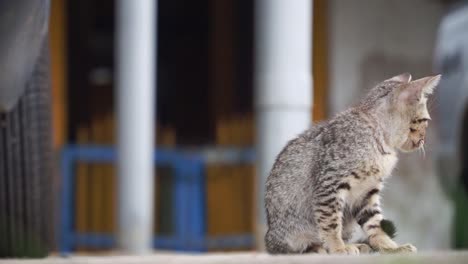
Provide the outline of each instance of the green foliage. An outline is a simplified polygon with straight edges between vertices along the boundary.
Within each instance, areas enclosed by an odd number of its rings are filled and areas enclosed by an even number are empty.
[[[453,197],[455,205],[455,213],[453,229],[454,247],[457,249],[464,249],[468,248],[468,224],[467,226],[468,220],[468,196],[465,190],[462,185],[459,185],[457,189],[454,193]]]

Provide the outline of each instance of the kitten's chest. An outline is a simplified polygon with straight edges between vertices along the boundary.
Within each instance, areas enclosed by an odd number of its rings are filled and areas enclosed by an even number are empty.
[[[370,175],[376,177],[384,178],[389,176],[393,170],[398,160],[396,154],[392,153],[391,154],[381,155],[377,156],[372,162],[371,166],[375,168],[379,171],[375,171],[374,175]]]
[[[392,153],[393,154],[382,155],[376,158],[374,162],[374,166],[378,168],[379,168],[380,171],[374,176],[383,177],[388,177],[392,172],[398,160],[396,154]]]
[[[397,159],[396,155],[391,154],[380,156],[366,164],[361,168],[361,174],[359,178],[352,177],[351,182],[352,189],[351,187],[348,197],[348,202],[351,206],[356,203],[360,203],[363,197],[370,191],[375,188],[380,189],[384,179],[389,176],[397,163]]]

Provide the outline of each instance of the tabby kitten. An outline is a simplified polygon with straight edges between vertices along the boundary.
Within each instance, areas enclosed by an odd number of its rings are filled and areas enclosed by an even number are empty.
[[[398,245],[381,229],[382,213],[380,206],[380,194],[385,180],[391,173],[397,161],[397,150],[407,152],[424,148],[425,133],[430,117],[426,105],[428,97],[440,81],[441,75],[427,77],[413,81],[410,74],[405,73],[384,81],[372,88],[364,99],[355,106],[339,114],[330,120],[316,125],[289,142],[277,157],[266,183],[265,205],[266,205],[268,229],[265,238],[267,251],[274,254],[285,253],[323,252],[349,254],[367,253],[373,250],[381,252],[415,252],[416,248],[410,244]],[[356,225],[361,227],[365,234],[366,244],[354,244],[349,241]]]

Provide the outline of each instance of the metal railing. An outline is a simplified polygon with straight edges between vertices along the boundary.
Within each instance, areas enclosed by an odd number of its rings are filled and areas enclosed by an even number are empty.
[[[156,166],[171,166],[174,171],[174,183],[172,191],[173,198],[171,206],[174,208],[172,218],[175,224],[174,234],[167,236],[155,236],[153,240],[154,248],[168,249],[182,251],[205,251],[209,249],[223,249],[239,247],[251,247],[254,243],[253,235],[249,233],[223,236],[207,236],[206,227],[206,199],[205,168],[208,163],[236,164],[254,163],[254,152],[249,149],[238,149],[230,148],[216,149],[208,148],[192,150],[176,150],[158,149],[155,154],[154,161]],[[95,248],[107,248],[116,246],[116,240],[114,235],[103,233],[87,233],[77,231],[74,224],[74,209],[75,189],[74,183],[76,177],[75,166],[78,161],[93,164],[112,163],[116,162],[116,152],[114,147],[90,145],[67,145],[62,149],[61,158],[62,187],[61,194],[61,221],[59,233],[59,250],[61,254],[67,254],[73,251],[76,247],[83,246]]]

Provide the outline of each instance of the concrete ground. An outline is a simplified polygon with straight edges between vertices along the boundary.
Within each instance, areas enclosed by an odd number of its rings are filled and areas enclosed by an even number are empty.
[[[160,253],[144,256],[120,256],[116,255],[108,256],[73,256],[65,258],[57,257],[50,257],[45,259],[35,260],[0,260],[0,264],[12,264],[16,263],[21,264],[108,264],[147,264],[151,263],[178,264],[213,264],[218,263],[229,264],[256,263],[260,264],[264,263],[273,264],[279,263],[292,264],[332,264],[336,263],[355,264],[379,263],[390,264],[414,264],[418,263],[431,264],[440,263],[447,264],[458,263],[468,264],[468,251],[448,251],[446,252],[424,252],[416,254],[406,255],[372,255],[350,256],[326,255],[290,255],[272,256],[265,253],[234,253],[186,254]]]

